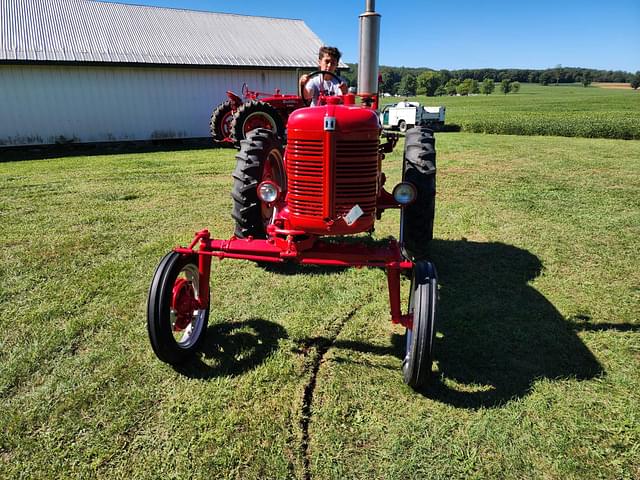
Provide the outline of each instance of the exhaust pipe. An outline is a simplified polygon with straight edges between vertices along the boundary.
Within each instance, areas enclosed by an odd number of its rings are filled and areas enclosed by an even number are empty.
[[[359,16],[360,20],[360,46],[358,72],[358,85],[359,95],[368,96],[376,95],[378,88],[378,73],[380,24],[381,18],[380,14],[375,12],[375,0],[366,0],[366,11]]]

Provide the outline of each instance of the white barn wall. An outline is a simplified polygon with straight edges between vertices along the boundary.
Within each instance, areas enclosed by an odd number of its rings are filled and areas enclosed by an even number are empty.
[[[253,90],[272,92],[279,87],[283,93],[296,93],[298,76],[295,69],[213,69],[178,67],[139,67],[32,65],[6,65],[0,65],[0,146],[40,144],[50,144],[67,141],[86,142],[205,137],[209,135],[208,124],[212,109],[226,99],[226,91],[231,90],[240,95],[243,81]]]

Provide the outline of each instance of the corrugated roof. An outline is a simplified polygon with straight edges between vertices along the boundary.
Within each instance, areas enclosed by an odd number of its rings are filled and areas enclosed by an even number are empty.
[[[206,65],[257,67],[316,67],[317,51],[322,42],[302,20],[259,17],[102,2],[89,0],[0,0],[0,61],[112,62],[125,63]]]

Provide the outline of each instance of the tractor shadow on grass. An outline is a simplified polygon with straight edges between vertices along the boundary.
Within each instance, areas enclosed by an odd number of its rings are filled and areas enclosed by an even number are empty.
[[[439,376],[421,393],[427,397],[461,408],[498,407],[510,400],[527,396],[536,381],[564,379],[587,380],[605,374],[601,365],[577,335],[575,323],[564,319],[558,311],[543,295],[527,283],[542,273],[543,265],[539,258],[523,249],[500,243],[434,240],[431,248],[432,258],[438,269],[440,285],[440,297],[437,330],[442,336],[436,339],[434,356],[438,364]],[[394,341],[397,352],[403,352],[403,338],[399,336]]]
[[[199,350],[201,355],[178,367],[174,367],[176,371],[190,378],[207,379],[223,376],[237,376],[254,368],[263,362],[275,351],[279,348],[279,340],[288,337],[286,330],[278,324],[262,319],[250,319],[245,321],[215,324],[208,327],[206,335]]]
[[[577,335],[576,331],[610,329],[622,331],[635,330],[636,326],[590,324],[587,317],[565,320],[553,305],[528,283],[541,274],[544,265],[537,257],[526,250],[500,243],[434,240],[431,247],[431,258],[438,270],[440,287],[434,356],[439,368],[431,382],[419,392],[426,397],[457,407],[471,409],[500,407],[510,400],[525,397],[532,389],[536,381],[569,379],[588,380],[604,374],[603,368]],[[405,355],[405,335],[394,334],[388,347],[356,341],[338,340],[331,346],[374,355],[393,355],[400,359]],[[306,344],[316,344],[329,340],[321,337],[306,340]],[[337,362],[352,361],[338,358]]]

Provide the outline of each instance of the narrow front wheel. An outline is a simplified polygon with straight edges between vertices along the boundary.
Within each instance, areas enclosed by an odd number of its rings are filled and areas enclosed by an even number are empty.
[[[402,366],[404,381],[414,389],[422,387],[428,382],[432,371],[433,349],[435,330],[437,295],[437,274],[434,266],[431,262],[419,261],[415,263],[411,285],[409,312],[413,316],[411,329],[407,329],[405,334],[406,346],[406,351]]]
[[[154,352],[158,358],[164,362],[174,365],[180,364],[192,356],[200,345],[206,331],[209,313],[209,298],[200,298],[200,282],[209,280],[202,279],[199,271],[197,255],[183,255],[171,251],[161,261],[154,274],[148,297],[147,310],[147,324],[150,341]]]

